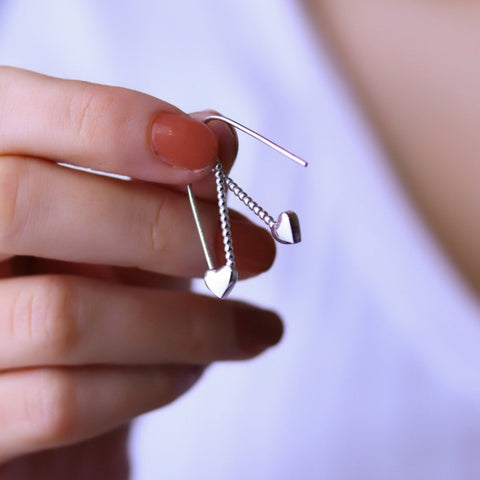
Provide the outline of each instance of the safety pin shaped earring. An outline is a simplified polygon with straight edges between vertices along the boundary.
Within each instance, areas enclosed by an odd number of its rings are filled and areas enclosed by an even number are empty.
[[[226,190],[228,189],[248,207],[256,215],[265,222],[270,229],[274,239],[281,243],[288,244],[295,244],[301,241],[300,225],[297,215],[292,211],[281,212],[276,221],[256,202],[229,177],[223,171],[222,165],[218,161],[213,169],[215,177],[219,212],[225,255],[225,265],[216,270],[209,250],[201,223],[191,185],[186,186],[192,211],[208,268],[204,276],[204,280],[207,287],[213,294],[220,298],[226,297],[233,288],[238,279],[238,274],[235,263],[232,238],[226,198]],[[251,136],[291,159],[299,165],[306,167],[307,163],[302,159],[254,131],[231,119],[220,115],[210,115],[204,119],[204,123],[214,120],[222,121]]]

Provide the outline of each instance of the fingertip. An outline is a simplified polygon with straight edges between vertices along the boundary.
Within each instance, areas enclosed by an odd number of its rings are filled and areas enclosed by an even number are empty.
[[[214,133],[218,140],[218,158],[222,163],[223,168],[225,172],[230,171],[238,152],[238,146],[239,146],[237,133],[233,127],[225,122],[217,120],[211,120],[204,124]],[[191,117],[200,121],[204,122],[207,117],[211,115],[222,115],[214,110],[204,110],[204,111],[192,113]]]
[[[257,275],[270,269],[274,262],[276,255],[276,244],[268,231],[252,222],[247,218],[235,211],[230,211],[231,228],[234,245],[237,266],[239,273],[239,279],[245,279]],[[223,238],[220,230],[217,236],[217,244],[216,246],[217,258],[221,258],[224,253]]]
[[[276,245],[269,232],[263,228],[256,226],[250,241],[248,244],[241,245],[236,249],[238,256],[239,279],[245,279],[258,275],[269,270],[272,266],[276,257]]]
[[[248,356],[254,356],[259,354],[265,350],[278,344],[283,337],[284,329],[283,323],[280,317],[273,311],[259,309],[245,304],[237,304],[235,311],[235,325],[237,342],[241,350]]]
[[[151,125],[151,137],[153,150],[159,160],[171,167],[189,170],[196,172],[210,169],[218,156],[219,148],[219,142],[215,133],[202,122],[183,114],[169,111],[157,112]]]

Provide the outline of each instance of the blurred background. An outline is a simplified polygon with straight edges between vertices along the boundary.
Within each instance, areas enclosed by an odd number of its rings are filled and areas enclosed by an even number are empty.
[[[298,246],[278,246],[277,261],[269,273],[238,284],[232,296],[279,311],[287,325],[283,342],[252,362],[217,364],[208,369],[201,383],[174,404],[143,416],[136,422],[131,436],[132,470],[134,479],[334,479],[477,478],[480,474],[480,314],[476,294],[480,272],[476,240],[479,231],[478,190],[479,159],[478,111],[480,79],[471,55],[479,45],[477,2],[440,2],[436,5],[391,1],[348,2],[343,0],[298,3],[292,0],[198,0],[118,2],[6,0],[0,1],[0,62],[56,76],[129,87],[157,96],[189,112],[212,108],[251,127],[309,161],[305,170],[241,133],[239,156],[230,176],[274,216],[290,208],[300,216],[303,240]],[[229,206],[245,213],[243,205],[232,197]],[[200,281],[195,288],[206,294]]]

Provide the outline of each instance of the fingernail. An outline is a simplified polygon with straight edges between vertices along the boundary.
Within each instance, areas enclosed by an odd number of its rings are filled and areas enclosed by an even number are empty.
[[[213,132],[203,123],[180,113],[162,112],[157,115],[152,125],[152,143],[155,154],[164,162],[171,166],[195,171],[204,169],[212,165],[217,156],[218,150],[218,143],[217,138]]]
[[[207,123],[209,127],[214,132],[219,140],[219,159],[234,159],[237,155],[239,146],[238,141],[238,136],[234,127],[224,122],[217,120],[213,120]],[[201,121],[211,115],[216,115],[223,116],[217,111],[210,109],[190,114],[190,116]]]
[[[235,313],[236,331],[238,344],[241,350],[249,355],[254,355],[259,353],[266,349],[275,345],[279,342],[283,334],[283,325],[279,317],[273,312],[242,305],[236,308]]]

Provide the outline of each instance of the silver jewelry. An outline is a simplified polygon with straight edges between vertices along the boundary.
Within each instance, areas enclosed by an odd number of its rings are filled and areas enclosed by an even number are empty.
[[[238,279],[238,274],[235,264],[232,238],[225,191],[230,190],[239,199],[270,228],[273,238],[281,243],[288,244],[295,244],[301,241],[300,225],[297,215],[292,211],[281,212],[276,221],[256,202],[224,172],[219,161],[212,170],[215,176],[220,221],[225,255],[225,265],[216,269],[209,251],[199,216],[191,185],[186,186],[192,211],[206,260],[208,268],[204,276],[204,280],[209,290],[219,298],[225,298],[230,292]],[[307,162],[254,131],[231,119],[218,115],[210,115],[204,119],[204,123],[214,120],[222,121],[244,132],[286,156],[300,165],[306,167]]]
[[[276,222],[271,215],[256,202],[240,187],[229,177],[224,174],[225,182],[229,190],[238,198],[258,217],[270,228],[273,238],[279,242],[285,244],[293,244],[301,242],[301,235],[298,217],[295,212],[291,211],[282,212],[278,217]]]

